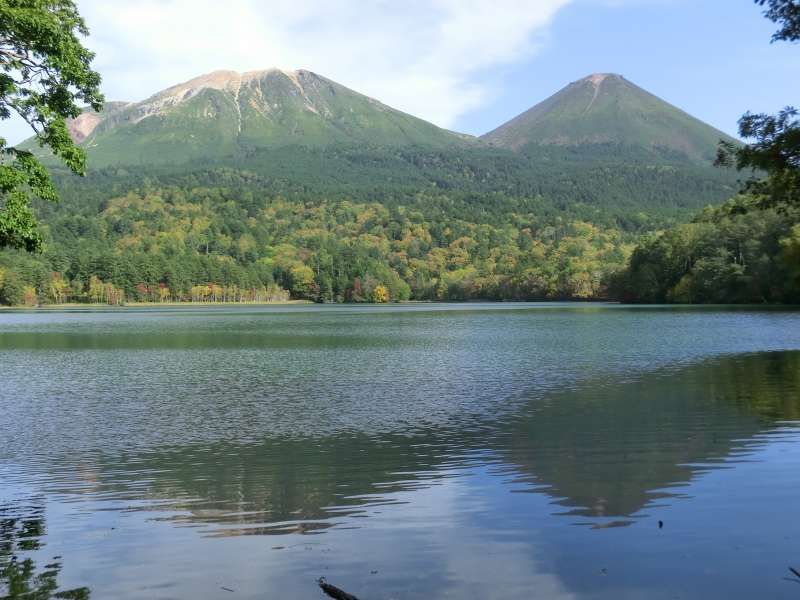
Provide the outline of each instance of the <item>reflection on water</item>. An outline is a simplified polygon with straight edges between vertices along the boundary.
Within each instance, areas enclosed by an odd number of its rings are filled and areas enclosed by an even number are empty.
[[[558,503],[570,509],[567,514],[603,517],[629,517],[642,510],[651,501],[675,494],[662,489],[689,483],[697,473],[727,465],[752,445],[765,442],[759,434],[773,432],[777,421],[800,421],[800,352],[777,352],[712,359],[675,371],[649,373],[622,385],[588,383],[570,392],[555,395],[538,404],[536,412],[510,425],[505,459],[519,480],[559,498]]]
[[[738,455],[783,429],[775,429],[776,422],[800,421],[800,352],[778,352],[713,359],[675,372],[652,373],[623,385],[590,381],[574,389],[535,400],[512,415],[480,428],[433,429],[408,435],[371,436],[362,432],[310,439],[272,438],[248,444],[221,441],[210,444],[156,448],[140,453],[100,453],[94,459],[65,466],[69,481],[59,481],[60,473],[53,473],[59,492],[130,501],[146,501],[130,508],[171,512],[174,522],[209,526],[203,531],[215,535],[313,532],[333,526],[336,517],[368,514],[366,509],[392,502],[395,493],[422,488],[471,465],[488,465],[508,479],[514,490],[544,493],[569,510],[552,509],[562,514],[596,517],[633,517],[652,501],[676,495],[667,489],[685,484],[709,468],[730,466]]]
[[[466,597],[619,598],[795,597],[799,587],[784,579],[787,565],[800,562],[800,523],[789,516],[797,504],[800,437],[800,315],[789,312],[622,310],[615,307],[553,307],[523,310],[224,312],[13,315],[5,325],[0,314],[0,352],[6,381],[0,392],[0,461],[2,538],[0,587],[14,585],[10,598],[38,588],[43,598],[61,588],[96,597],[215,598],[235,590],[237,597],[316,597],[319,575],[364,598]]]
[[[42,550],[45,533],[45,509],[41,499],[31,498],[17,498],[14,502],[0,503],[0,598],[11,600],[47,600],[51,598],[59,598],[75,600],[87,600],[90,596],[89,588],[60,589],[57,577],[62,567],[61,556],[53,556],[47,564],[38,566],[31,556],[32,551]]]

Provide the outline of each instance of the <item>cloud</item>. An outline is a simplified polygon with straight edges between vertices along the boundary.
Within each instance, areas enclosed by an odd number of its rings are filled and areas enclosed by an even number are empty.
[[[579,0],[584,4],[589,5],[593,5],[611,9],[653,6],[666,6],[685,3],[688,0]]]
[[[395,107],[448,128],[458,117],[488,102],[492,90],[481,80],[495,68],[527,60],[542,46],[555,13],[574,0],[372,0],[228,0],[140,0],[134,3],[82,0],[77,3],[92,32],[87,44],[97,52],[95,66],[104,77],[104,89],[109,99],[139,100],[163,88],[215,69],[254,70],[275,67],[290,69],[307,68]]]

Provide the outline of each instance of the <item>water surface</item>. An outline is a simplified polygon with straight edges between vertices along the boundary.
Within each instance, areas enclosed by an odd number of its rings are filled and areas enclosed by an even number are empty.
[[[563,304],[357,307],[192,308],[0,313],[0,598],[37,587],[44,595],[71,589],[73,598],[320,598],[315,581],[320,576],[362,598],[798,598],[800,591],[787,566],[800,567],[800,487],[800,315],[799,311]]]

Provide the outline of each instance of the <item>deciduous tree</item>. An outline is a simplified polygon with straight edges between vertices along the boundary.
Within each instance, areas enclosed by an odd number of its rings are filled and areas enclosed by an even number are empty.
[[[98,111],[102,109],[103,98],[99,90],[100,77],[90,66],[94,54],[84,47],[81,39],[88,31],[72,0],[0,0],[0,119],[8,119],[15,113],[30,125],[40,145],[48,148],[74,172],[82,175],[85,170],[85,153],[72,142],[65,119],[77,117],[81,112],[80,104],[87,104]],[[33,251],[41,249],[42,240],[30,203],[32,196],[56,202],[58,195],[43,165],[30,151],[9,146],[4,138],[0,137],[0,246],[10,246]]]
[[[735,166],[738,170],[753,169],[758,175],[766,175],[765,179],[748,181],[747,190],[765,197],[765,203],[772,205],[783,203],[800,204],[800,122],[797,109],[788,105],[776,115],[747,113],[739,120],[739,133],[749,144],[742,146],[729,142],[720,142],[716,164],[723,166]],[[756,4],[767,7],[764,16],[781,26],[773,36],[772,41],[800,41],[800,2],[796,0],[755,0]]]

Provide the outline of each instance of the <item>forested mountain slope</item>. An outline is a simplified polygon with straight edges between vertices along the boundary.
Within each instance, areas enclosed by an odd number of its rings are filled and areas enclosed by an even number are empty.
[[[377,201],[429,190],[524,197],[541,196],[559,205],[590,204],[623,218],[643,211],[654,216],[683,214],[729,198],[738,188],[735,175],[710,165],[718,140],[725,135],[615,75],[595,75],[575,83],[480,139],[448,131],[386,106],[312,72],[272,69],[252,72],[215,71],[159,92],[142,102],[110,102],[100,114],[89,111],[70,124],[73,136],[87,152],[91,168],[102,180],[117,175],[172,176],[224,167],[258,174],[271,193],[292,194],[298,190],[317,195],[348,195]]]

